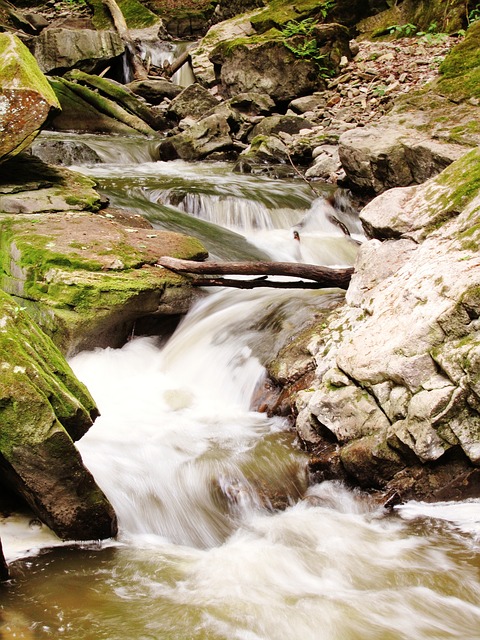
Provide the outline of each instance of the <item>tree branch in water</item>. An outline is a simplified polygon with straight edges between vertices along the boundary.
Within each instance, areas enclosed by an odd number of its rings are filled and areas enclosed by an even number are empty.
[[[347,289],[353,272],[353,268],[333,269],[326,267],[304,263],[274,262],[201,262],[177,259],[170,257],[162,257],[157,261],[157,265],[179,273],[223,275],[271,276],[272,275],[305,278],[315,282],[276,282],[263,279],[242,281],[217,278],[197,279],[194,284],[200,286],[230,286],[240,288],[266,287],[279,288],[324,288],[335,287]]]

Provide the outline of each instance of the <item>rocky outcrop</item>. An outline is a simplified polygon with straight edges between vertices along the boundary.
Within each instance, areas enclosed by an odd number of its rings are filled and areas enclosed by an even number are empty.
[[[60,105],[54,93],[26,47],[16,36],[5,33],[0,33],[0,76],[2,80],[2,85],[0,89],[0,162],[18,153],[27,147],[38,134],[52,112],[59,109]]]
[[[125,49],[124,44],[118,34],[114,31],[99,31],[91,29],[68,29],[59,27],[46,29],[35,41],[34,55],[40,68],[44,73],[61,75],[68,70],[76,68],[89,73],[97,73],[110,66],[123,55]]]
[[[309,347],[315,356],[317,381],[297,397],[297,428],[302,439],[316,452],[313,466],[319,477],[342,476],[366,488],[395,490],[403,498],[439,499],[478,496],[480,473],[480,392],[478,385],[480,291],[480,269],[476,255],[480,210],[480,152],[473,150],[422,186],[391,189],[372,201],[360,214],[365,226],[375,238],[362,246],[344,306],[332,314],[325,328],[318,327]]]
[[[0,291],[0,344],[2,379],[0,406],[0,481],[3,493],[13,493],[22,497],[38,517],[63,539],[100,539],[116,535],[116,519],[112,508],[83,465],[80,455],[73,445],[73,439],[79,439],[89,428],[98,414],[93,401],[85,388],[75,377],[60,353],[54,345],[32,321],[18,303]]]
[[[99,214],[100,198],[93,189],[91,180],[63,169],[47,167],[37,161],[21,159],[3,166],[10,171],[11,180],[0,188],[19,205],[10,206],[10,213],[0,214],[1,248],[0,288],[20,299],[43,329],[65,353],[72,353],[80,349],[98,346],[119,346],[125,342],[137,322],[144,318],[160,319],[164,316],[185,313],[191,303],[193,293],[183,278],[154,266],[156,259],[162,255],[190,258],[206,257],[206,251],[197,240],[178,234],[158,231],[138,226],[135,216],[120,218],[104,210]],[[30,183],[22,186],[21,181],[28,175]],[[25,211],[18,216],[22,201]],[[56,190],[61,192],[54,198],[51,194]]]

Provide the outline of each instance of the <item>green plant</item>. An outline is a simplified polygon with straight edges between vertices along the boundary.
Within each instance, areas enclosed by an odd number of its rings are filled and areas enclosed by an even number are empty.
[[[376,87],[375,87],[372,92],[375,96],[379,97],[383,97],[386,93],[386,91],[387,87],[384,85],[380,85]]]
[[[311,34],[315,28],[317,23],[313,18],[309,18],[304,20],[300,21],[293,20],[288,22],[284,27],[281,32],[285,39],[297,35],[305,35],[307,36]]]
[[[325,19],[328,15],[331,10],[335,5],[335,0],[323,0],[325,1],[321,4],[319,8],[322,19]]]
[[[386,28],[386,32],[390,35],[394,35],[399,38],[402,37],[409,37],[416,34],[418,31],[418,27],[411,23],[406,23],[408,24],[398,25],[399,24],[392,25]]]
[[[467,18],[468,25],[480,19],[480,4],[477,4],[474,9],[473,9],[468,13]]]

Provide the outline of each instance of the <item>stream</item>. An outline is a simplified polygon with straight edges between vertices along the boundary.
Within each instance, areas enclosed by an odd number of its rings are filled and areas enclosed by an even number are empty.
[[[85,463],[116,509],[120,533],[114,541],[66,544],[28,514],[16,514],[0,523],[0,537],[15,578],[1,587],[0,638],[99,640],[419,640],[480,639],[480,500],[430,505],[411,502],[387,512],[367,496],[331,481],[309,487],[306,456],[298,447],[288,421],[251,410],[251,400],[265,376],[267,360],[319,310],[332,308],[344,295],[339,291],[216,290],[197,302],[170,337],[135,337],[121,349],[99,349],[78,354],[69,362],[79,378],[85,382],[100,408],[101,416],[77,444]],[[74,168],[95,178],[113,205],[146,216],[155,228],[181,231],[201,238],[213,258],[227,260],[267,258],[339,266],[352,265],[363,232],[346,196],[325,185],[318,198],[304,182],[232,174],[230,165],[219,163],[154,162],[154,149],[143,141],[81,136],[103,162]],[[350,238],[332,221],[332,214],[349,229]]]

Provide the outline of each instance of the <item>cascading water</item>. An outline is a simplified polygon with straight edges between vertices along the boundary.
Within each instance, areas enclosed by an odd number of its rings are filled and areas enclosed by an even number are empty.
[[[0,635],[7,638],[65,638],[73,640],[149,640],[416,640],[480,638],[479,536],[480,528],[479,501],[433,505],[410,503],[389,514],[369,499],[330,481],[307,489],[305,457],[293,444],[293,436],[284,420],[250,410],[251,398],[264,375],[263,366],[291,332],[299,331],[316,310],[334,305],[340,295],[336,291],[220,291],[201,300],[166,343],[154,338],[135,338],[120,350],[107,349],[78,354],[71,363],[78,376],[86,382],[101,409],[101,417],[78,445],[85,461],[119,513],[119,539],[100,544],[63,545],[35,522],[28,528],[13,517],[0,530],[7,558],[27,556],[15,564],[15,582],[2,588]],[[154,163],[145,157],[140,165],[102,165],[79,168],[96,178],[115,203],[146,214],[155,226],[168,226],[167,215],[193,219],[211,243],[230,260],[233,250],[225,240],[245,236],[240,252],[256,251],[276,258],[296,260],[298,245],[291,230],[299,231],[301,249],[327,265],[352,262],[356,244],[331,223],[332,205],[314,197],[304,185],[230,174],[227,166]],[[357,222],[345,208],[334,211],[358,241],[362,237]],[[222,207],[232,235],[213,235],[222,220]]]
[[[172,42],[155,40],[154,42],[150,41],[143,42],[140,46],[140,52],[141,56],[145,61],[148,67],[152,65],[159,68],[163,68],[165,62],[170,64],[175,60],[190,47],[192,46],[192,42]],[[187,62],[174,74],[171,79],[174,84],[184,87],[194,83],[195,79],[191,65]]]

